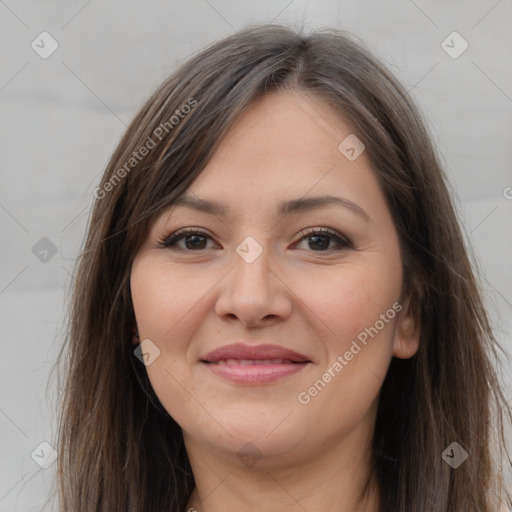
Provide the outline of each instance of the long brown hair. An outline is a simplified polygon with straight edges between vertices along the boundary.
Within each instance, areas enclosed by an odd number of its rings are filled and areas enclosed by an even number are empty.
[[[414,358],[403,360],[393,358],[381,391],[373,442],[374,472],[380,483],[382,512],[495,512],[502,487],[500,468],[505,448],[503,411],[510,413],[498,379],[499,345],[494,336],[451,198],[448,184],[416,105],[395,78],[362,44],[349,35],[333,30],[320,30],[307,35],[285,26],[269,25],[248,28],[209,46],[184,64],[156,90],[134,118],[112,156],[97,190],[84,247],[78,260],[69,317],[68,335],[58,359],[65,362],[65,386],[59,425],[58,456],[59,501],[64,512],[183,512],[195,483],[179,426],[161,405],[150,384],[144,365],[135,356],[131,341],[134,316],[129,283],[132,262],[153,221],[194,182],[234,121],[255,98],[278,89],[289,89],[325,99],[349,119],[357,136],[363,141],[373,169],[380,182],[399,235],[403,257],[405,294],[410,297],[421,327],[420,347]],[[454,441],[468,453],[468,459],[455,470],[441,456]]]

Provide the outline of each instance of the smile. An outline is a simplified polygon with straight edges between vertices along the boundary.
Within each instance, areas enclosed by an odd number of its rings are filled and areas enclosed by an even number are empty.
[[[223,379],[240,384],[242,383],[256,385],[264,383],[274,382],[297,373],[309,366],[312,362],[294,362],[290,360],[278,359],[259,360],[241,359],[227,359],[213,362],[202,362],[213,374]]]
[[[223,359],[216,361],[209,362],[210,364],[225,365],[231,366],[242,365],[267,365],[271,364],[275,365],[286,364],[298,364],[295,362],[290,360],[280,359],[262,359],[258,360],[252,359],[237,359],[232,358],[228,359]]]

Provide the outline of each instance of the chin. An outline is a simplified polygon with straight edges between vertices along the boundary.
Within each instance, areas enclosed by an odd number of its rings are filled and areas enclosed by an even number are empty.
[[[296,453],[298,448],[303,444],[297,433],[302,430],[291,425],[287,428],[281,424],[282,418],[272,423],[241,423],[239,418],[231,422],[225,422],[225,427],[232,436],[223,430],[223,435],[208,439],[207,442],[216,450],[220,450],[237,458],[246,465],[245,458],[251,461],[258,460],[258,466],[269,464],[269,467],[277,462],[289,459],[291,454]]]

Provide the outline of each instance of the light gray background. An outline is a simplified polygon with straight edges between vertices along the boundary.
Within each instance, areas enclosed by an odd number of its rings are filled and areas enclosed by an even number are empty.
[[[45,390],[62,338],[62,327],[65,316],[65,292],[70,282],[70,272],[82,242],[95,189],[110,155],[132,117],[156,86],[181,62],[208,43],[253,22],[278,21],[314,27],[332,26],[350,31],[364,40],[404,83],[422,108],[455,190],[457,206],[479,265],[496,333],[508,351],[512,351],[511,328],[512,286],[511,252],[512,186],[512,0],[447,1],[403,0],[390,1],[288,0],[250,2],[229,0],[155,1],[30,1],[0,0],[0,131],[1,150],[0,225],[0,313],[1,317],[0,402],[0,512],[41,511],[54,477],[55,464],[43,470],[30,456],[43,440],[54,445],[54,411],[59,395],[54,381]],[[30,45],[44,30],[50,33],[60,46],[45,60]],[[470,44],[459,58],[451,58],[441,44],[455,30]],[[31,249],[43,237],[50,239],[58,252],[46,262],[40,261]],[[460,49],[461,40],[446,43]],[[51,504],[43,510],[57,510]],[[512,388],[507,381],[508,397]]]

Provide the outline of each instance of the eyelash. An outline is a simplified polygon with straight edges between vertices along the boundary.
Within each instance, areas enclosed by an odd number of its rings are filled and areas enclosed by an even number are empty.
[[[334,248],[311,252],[320,252],[329,253],[333,251],[339,251],[347,249],[353,249],[353,244],[348,238],[329,228],[307,228],[300,232],[301,237],[299,242],[306,238],[321,235],[330,235],[336,242],[340,248]],[[212,239],[206,232],[193,228],[184,228],[159,240],[158,244],[160,247],[177,251],[192,252],[199,252],[207,249],[190,250],[186,249],[176,248],[176,243],[188,236],[192,236],[196,235]]]

